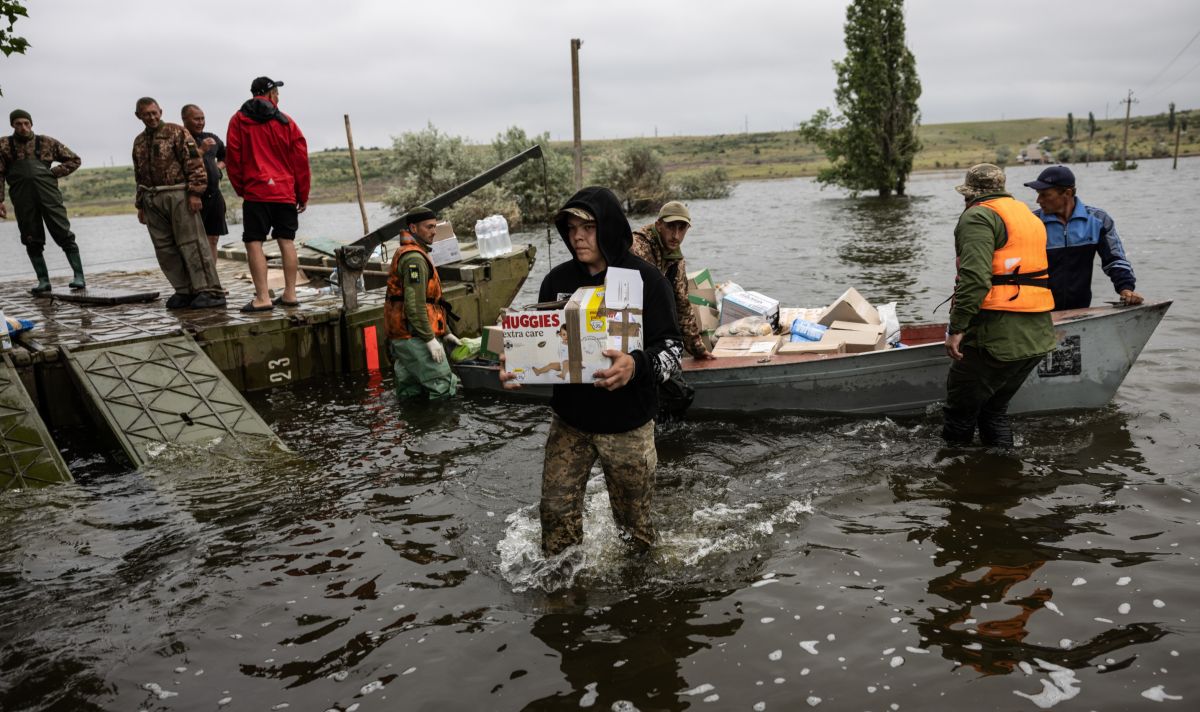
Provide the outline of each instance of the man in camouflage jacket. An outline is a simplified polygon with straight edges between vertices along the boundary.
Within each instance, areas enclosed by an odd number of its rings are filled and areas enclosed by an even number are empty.
[[[696,359],[710,359],[714,358],[704,345],[697,320],[689,302],[685,260],[680,248],[690,226],[690,214],[686,206],[678,201],[671,201],[662,206],[655,222],[633,231],[632,253],[653,265],[666,277],[674,292],[675,310],[685,349]]]
[[[18,109],[10,113],[10,124],[14,130],[14,134],[0,141],[0,219],[7,219],[7,210],[4,204],[5,183],[11,185],[11,196],[21,238],[38,279],[38,284],[29,291],[35,295],[48,293],[51,289],[44,253],[47,228],[55,242],[64,252],[75,274],[69,287],[81,290],[85,285],[79,249],[68,219],[57,180],[77,170],[81,163],[80,158],[63,144],[52,137],[34,134],[32,118],[28,112]]]
[[[153,98],[145,97],[138,100],[135,113],[147,128],[135,138],[132,152],[137,189],[135,200],[139,221],[147,226],[160,267],[176,292],[166,302],[167,309],[196,308],[223,308],[226,302],[209,246],[201,216],[202,198],[207,189],[208,179],[202,155],[190,133],[180,125],[162,122],[161,108]]]

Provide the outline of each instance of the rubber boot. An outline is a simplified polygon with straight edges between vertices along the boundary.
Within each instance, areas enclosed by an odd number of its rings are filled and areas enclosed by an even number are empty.
[[[1010,423],[1006,413],[993,414],[981,413],[979,420],[980,441],[987,447],[1010,449],[1014,447],[1013,435]]]
[[[34,295],[48,294],[52,289],[48,274],[48,269],[43,255],[40,254],[36,255],[29,255],[30,260],[34,268],[39,283],[34,287],[30,289],[30,293]]]
[[[73,280],[68,285],[70,289],[75,290],[85,289],[86,285],[80,254],[77,249],[76,251],[66,253],[67,259],[74,272]]]

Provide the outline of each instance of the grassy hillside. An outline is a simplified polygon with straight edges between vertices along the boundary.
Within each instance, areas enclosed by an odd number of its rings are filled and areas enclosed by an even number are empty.
[[[590,161],[612,149],[637,141],[649,143],[662,154],[669,174],[685,173],[722,165],[734,181],[814,175],[825,162],[824,155],[794,132],[785,132],[584,141],[585,171]],[[915,160],[915,170],[963,168],[979,162],[996,162],[1000,150],[1014,159],[1026,145],[1048,136],[1055,152],[1065,148],[1065,117],[925,125],[919,132],[924,147]],[[131,212],[134,187],[131,167],[84,168],[62,182],[69,211],[76,216]],[[314,179],[312,194],[313,203],[355,201],[355,188],[348,150],[326,150],[311,155]],[[1137,117],[1131,121],[1129,153],[1133,160],[1171,154],[1175,136],[1167,134],[1167,115]],[[393,180],[388,149],[369,149],[358,152],[367,199],[380,200]],[[1123,119],[1100,120],[1091,149],[1093,160],[1104,161],[1119,157],[1123,130]],[[1193,112],[1192,127],[1181,139],[1180,155],[1200,155],[1200,116]],[[1085,133],[1086,117],[1076,120],[1077,135]],[[569,154],[570,142],[555,142],[554,148]],[[1078,152],[1086,149],[1086,136],[1075,145]],[[225,182],[227,197],[233,206],[235,199]]]

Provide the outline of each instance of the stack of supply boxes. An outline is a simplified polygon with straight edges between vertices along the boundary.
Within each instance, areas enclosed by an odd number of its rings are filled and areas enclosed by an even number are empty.
[[[713,332],[719,324],[719,318],[717,309],[716,288],[708,268],[688,273],[688,292],[690,304],[700,328],[705,347],[711,351],[714,345]]]

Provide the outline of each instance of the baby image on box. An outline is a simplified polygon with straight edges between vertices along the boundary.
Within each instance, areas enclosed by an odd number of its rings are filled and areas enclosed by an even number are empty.
[[[558,378],[565,379],[567,375],[569,367],[569,333],[565,323],[557,332],[561,341],[559,348],[559,361],[551,362],[543,366],[533,368],[535,375],[542,375],[552,371],[558,371]]]

